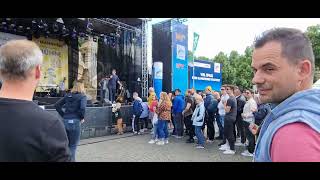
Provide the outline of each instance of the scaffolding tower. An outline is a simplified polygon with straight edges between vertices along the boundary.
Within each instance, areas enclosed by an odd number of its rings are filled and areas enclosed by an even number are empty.
[[[148,70],[147,53],[147,37],[148,23],[148,19],[142,19],[142,28],[141,32],[142,36],[141,38],[142,38],[142,73],[142,96],[140,97],[147,97],[148,95]]]

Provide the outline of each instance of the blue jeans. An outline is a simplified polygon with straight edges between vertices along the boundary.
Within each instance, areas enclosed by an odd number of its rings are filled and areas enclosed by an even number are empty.
[[[64,119],[64,124],[66,131],[69,143],[69,148],[71,152],[72,157],[72,161],[75,161],[75,157],[77,146],[80,140],[80,119]]]
[[[219,136],[222,137],[223,137],[224,125],[224,116],[219,115],[217,119],[217,123],[219,130]]]
[[[198,140],[198,144],[204,146],[205,141],[205,137],[204,136],[201,128],[203,127],[201,126],[195,126],[195,133]]]
[[[153,125],[153,132],[152,139],[157,139],[158,137],[158,123],[154,124]]]
[[[183,123],[183,119],[181,111],[180,113],[178,113],[174,114],[173,119],[174,124],[175,128],[175,135],[179,136],[183,136],[183,129],[184,131]]]
[[[158,128],[157,127],[158,131],[158,138],[162,140],[167,139],[168,137],[168,122],[167,120],[163,120],[159,119],[158,122],[158,126],[157,124]]]

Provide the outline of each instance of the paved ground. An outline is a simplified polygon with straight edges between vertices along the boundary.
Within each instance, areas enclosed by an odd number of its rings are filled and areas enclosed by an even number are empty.
[[[117,135],[81,140],[80,145],[78,148],[77,157],[77,162],[251,162],[253,158],[240,156],[240,153],[244,151],[244,147],[236,147],[236,155],[225,155],[217,148],[220,141],[216,140],[213,144],[207,144],[205,149],[196,149],[193,144],[189,144],[185,143],[186,137],[182,139],[177,139],[173,137],[170,137],[169,144],[162,146],[147,143],[150,139],[151,135],[149,134],[133,136],[131,132],[124,135],[118,136]]]

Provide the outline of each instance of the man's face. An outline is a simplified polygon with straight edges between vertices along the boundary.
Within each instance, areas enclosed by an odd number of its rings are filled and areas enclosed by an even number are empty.
[[[177,96],[181,93],[179,91],[175,91],[175,96]]]
[[[254,72],[254,76],[252,80],[253,84],[256,84],[262,103],[269,103],[267,102],[279,103],[296,92],[299,80],[298,79],[298,71],[295,65],[289,63],[287,58],[286,58],[281,55],[282,51],[281,43],[277,42],[269,42],[262,47],[254,50],[252,60],[252,67]]]
[[[221,94],[224,95],[226,94],[226,87],[222,87],[221,90]]]
[[[226,91],[229,96],[232,95],[233,95],[233,91],[230,87],[226,87]]]
[[[239,89],[237,88],[235,88],[234,93],[236,96],[239,96],[241,93]]]
[[[115,75],[116,73],[115,69],[114,71],[113,69],[112,74]]]
[[[245,92],[245,96],[248,100],[249,99],[252,97],[252,93],[250,91],[246,90]]]

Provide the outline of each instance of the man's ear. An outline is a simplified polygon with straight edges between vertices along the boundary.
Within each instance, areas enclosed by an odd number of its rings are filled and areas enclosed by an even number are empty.
[[[312,65],[310,61],[306,59],[307,60],[301,60],[303,61],[299,62],[297,68],[298,66],[298,70],[299,78],[300,80],[304,80],[312,76]]]
[[[41,68],[39,64],[37,67],[36,65],[35,72],[35,77],[36,79],[40,79],[41,77]]]

